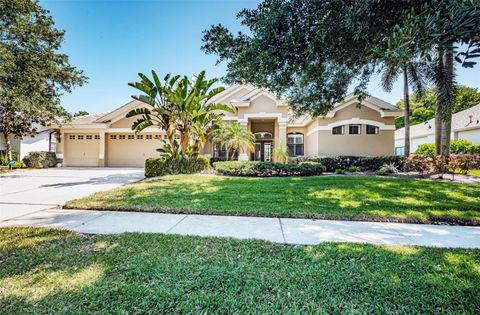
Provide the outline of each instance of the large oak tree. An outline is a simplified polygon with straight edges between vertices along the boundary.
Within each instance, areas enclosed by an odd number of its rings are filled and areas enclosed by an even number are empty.
[[[63,92],[70,92],[74,86],[82,85],[87,79],[80,70],[70,65],[68,56],[59,52],[64,36],[64,31],[57,29],[48,11],[44,9],[35,0],[0,0],[0,132],[4,136],[9,157],[12,159],[10,138],[15,137],[22,137],[35,134],[37,127],[70,116],[59,103],[59,98]]]

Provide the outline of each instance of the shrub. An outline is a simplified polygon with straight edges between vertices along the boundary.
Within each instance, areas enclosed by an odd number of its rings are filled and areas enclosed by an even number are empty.
[[[298,163],[304,161],[309,161],[318,162],[325,166],[325,171],[330,172],[335,172],[336,169],[349,169],[350,166],[355,166],[359,168],[364,171],[376,171],[385,164],[389,164],[393,163],[398,169],[403,169],[403,165],[406,157],[400,156],[383,156],[373,157],[351,156],[336,156],[334,157],[298,157],[293,159],[292,161]]]
[[[296,176],[306,176],[321,175],[324,171],[324,167],[321,163],[307,161],[298,163],[289,163],[285,164],[281,163],[245,161],[228,161],[224,162],[218,162],[214,163],[215,171],[219,174],[233,176],[258,177],[273,177]]]
[[[226,157],[211,157],[210,160],[210,166],[212,166],[213,168],[214,163],[220,161],[225,161],[227,160]]]
[[[388,164],[384,164],[377,172],[377,174],[381,173],[382,174],[389,174],[398,173],[398,171],[397,167],[392,163]]]
[[[351,165],[350,167],[349,165],[348,171],[352,173],[359,172],[361,172],[361,168],[357,166],[353,165]]]
[[[7,166],[9,165],[9,161],[8,154],[6,150],[1,150],[0,153],[0,166]],[[18,159],[18,154],[16,151],[12,150],[12,155],[13,159],[17,161]]]
[[[20,161],[16,161],[12,166],[13,169],[17,169],[25,167],[24,163]]]
[[[421,144],[419,145],[414,153],[414,154],[423,155],[434,155],[435,153],[435,144],[429,143],[424,143],[426,144]]]
[[[345,175],[346,173],[347,172],[343,169],[336,169],[335,172],[337,175]]]
[[[150,158],[145,161],[145,177],[152,177],[168,175],[181,174],[191,174],[200,172],[206,170],[210,168],[210,162],[208,158],[204,157],[199,157],[195,158],[191,158],[186,160],[178,160],[162,158]]]
[[[24,157],[23,161],[26,166],[32,168],[44,168],[53,167],[57,164],[57,160],[56,155],[54,152],[42,151],[34,151],[29,153],[26,157]]]
[[[480,145],[474,145],[471,141],[464,139],[453,139],[450,144],[450,154],[471,154],[480,153]],[[431,143],[428,143],[419,145],[414,154],[423,155],[435,155],[435,144]]]
[[[466,174],[469,170],[480,168],[480,154],[451,154],[449,157],[435,156],[413,155],[408,158],[408,162],[410,166],[410,170],[422,173],[451,173],[460,172]]]

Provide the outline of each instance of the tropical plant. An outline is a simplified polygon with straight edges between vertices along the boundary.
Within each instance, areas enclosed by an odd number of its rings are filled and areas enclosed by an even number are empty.
[[[254,151],[255,147],[254,145],[255,137],[253,133],[242,126],[238,122],[222,123],[219,128],[213,133],[212,138],[212,142],[227,146],[227,159],[232,160],[236,153],[245,153]]]
[[[272,154],[274,158],[274,161],[278,163],[287,163],[288,161],[289,154],[288,149],[285,143],[284,142],[280,140],[277,145],[276,145],[272,151]]]
[[[212,88],[218,79],[206,80],[204,70],[192,81],[185,77],[166,75],[162,82],[152,69],[152,80],[143,74],[139,74],[141,81],[129,83],[129,85],[143,92],[143,95],[135,95],[131,97],[143,103],[147,106],[135,109],[127,113],[127,117],[134,117],[141,116],[132,124],[132,129],[139,132],[151,126],[155,126],[165,131],[167,138],[159,152],[163,155],[173,159],[185,159],[192,156],[197,156],[199,152],[212,132],[217,128],[223,111],[228,113],[233,111],[230,107],[224,104],[213,103],[209,102],[213,97],[223,91],[223,87]]]

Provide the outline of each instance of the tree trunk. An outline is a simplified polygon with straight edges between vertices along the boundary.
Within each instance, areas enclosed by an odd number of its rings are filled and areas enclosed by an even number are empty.
[[[453,49],[451,44],[444,52],[443,57],[443,63],[445,71],[445,81],[449,88],[450,95],[446,99],[443,105],[442,125],[441,146],[441,155],[445,157],[449,155],[451,132],[451,126],[452,114],[453,100],[454,98],[452,94],[453,92],[453,79],[454,75],[453,56]]]
[[[4,132],[3,133],[3,134],[5,141],[6,152],[8,157],[8,163],[11,160],[13,160],[13,156],[11,144],[10,138],[8,133]],[[9,166],[11,169],[10,163]]]
[[[435,106],[435,120],[434,118],[435,124],[435,155],[441,155],[441,141],[442,121],[441,116],[442,100],[439,91],[437,90],[437,96]],[[437,77],[436,88],[440,89],[441,84],[440,81],[442,81],[444,64],[443,66],[443,50],[440,48],[438,48],[438,52]]]
[[[404,122],[405,128],[404,151],[404,155],[408,157],[410,154],[410,112],[409,95],[408,74],[407,70],[407,66],[405,63],[403,71],[404,87]]]

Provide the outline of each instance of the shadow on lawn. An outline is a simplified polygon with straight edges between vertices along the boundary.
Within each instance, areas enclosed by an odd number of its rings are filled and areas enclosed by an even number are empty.
[[[475,313],[480,307],[480,272],[480,251],[430,249],[347,244],[325,244],[313,247],[291,247],[256,241],[243,241],[148,234],[127,234],[116,236],[81,237],[68,232],[39,229],[0,229],[0,309],[6,313],[110,313],[214,312],[225,313],[319,312],[404,313]]]
[[[476,225],[480,224],[480,187],[476,185],[462,185],[421,180],[364,177],[315,177],[293,178],[243,178],[221,177],[179,177],[163,178],[155,181],[130,185],[106,194],[101,193],[88,200],[81,200],[78,204],[74,202],[67,206],[96,209],[109,209],[208,214],[253,215],[264,216],[348,219],[415,222],[430,223],[443,222]]]

